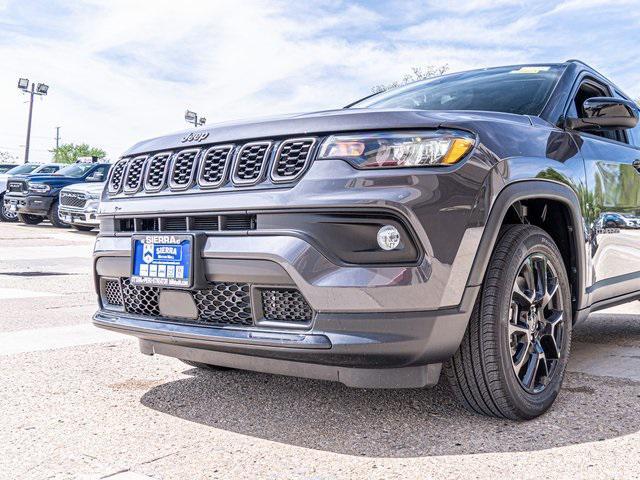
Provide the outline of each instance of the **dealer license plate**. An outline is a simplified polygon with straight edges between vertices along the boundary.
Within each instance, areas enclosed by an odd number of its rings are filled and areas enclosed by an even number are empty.
[[[132,271],[131,280],[132,284],[190,288],[193,282],[193,235],[179,235],[159,234],[157,235],[142,235],[132,237]]]

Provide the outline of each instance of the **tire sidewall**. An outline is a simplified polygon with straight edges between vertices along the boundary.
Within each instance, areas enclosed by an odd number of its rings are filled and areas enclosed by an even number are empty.
[[[522,239],[517,245],[504,272],[504,280],[498,289],[498,312],[493,312],[499,323],[497,334],[498,349],[501,367],[500,371],[504,385],[508,392],[508,398],[512,399],[512,406],[522,418],[533,418],[538,416],[550,407],[560,391],[568,360],[571,338],[572,310],[571,306],[570,287],[565,268],[561,255],[552,239],[544,232],[537,228],[532,228],[531,233]],[[541,253],[547,256],[557,273],[562,297],[565,323],[561,349],[562,355],[557,365],[553,378],[543,391],[535,394],[527,392],[521,385],[513,371],[511,353],[509,346],[510,341],[508,327],[513,284],[522,264],[527,257],[535,253]]]
[[[59,202],[55,201],[52,206],[50,212],[49,216],[49,220],[52,224],[54,226],[58,228],[69,228],[71,225],[67,223],[60,219],[59,212]]]

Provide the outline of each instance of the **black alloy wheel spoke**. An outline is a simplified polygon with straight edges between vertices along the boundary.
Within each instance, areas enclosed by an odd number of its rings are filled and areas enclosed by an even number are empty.
[[[508,334],[513,370],[522,387],[530,393],[538,393],[545,389],[554,375],[557,362],[561,355],[564,319],[560,287],[557,274],[545,254],[536,253],[529,256],[521,266],[513,285],[508,325]]]

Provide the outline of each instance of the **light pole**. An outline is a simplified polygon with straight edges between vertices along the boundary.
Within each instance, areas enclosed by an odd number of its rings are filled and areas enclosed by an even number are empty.
[[[201,126],[205,124],[206,123],[206,119],[205,117],[201,117],[199,118],[197,113],[189,110],[186,110],[185,115],[185,120],[189,123],[195,124],[193,125],[196,126]]]
[[[30,94],[29,105],[29,111],[27,131],[25,150],[25,163],[27,163],[29,159],[30,137],[32,120],[33,104],[34,96],[37,95],[42,96],[47,95],[48,89],[48,85],[41,83],[36,84],[31,82],[31,87],[29,90],[29,79],[24,78],[20,78],[18,82],[18,88],[25,93]]]

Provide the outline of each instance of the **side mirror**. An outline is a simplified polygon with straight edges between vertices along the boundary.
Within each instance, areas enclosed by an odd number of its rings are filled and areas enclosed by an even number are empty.
[[[584,117],[580,118],[567,118],[566,123],[567,127],[577,130],[618,130],[634,128],[638,123],[639,115],[638,108],[634,102],[623,99],[610,97],[594,97],[586,99],[583,105]]]

